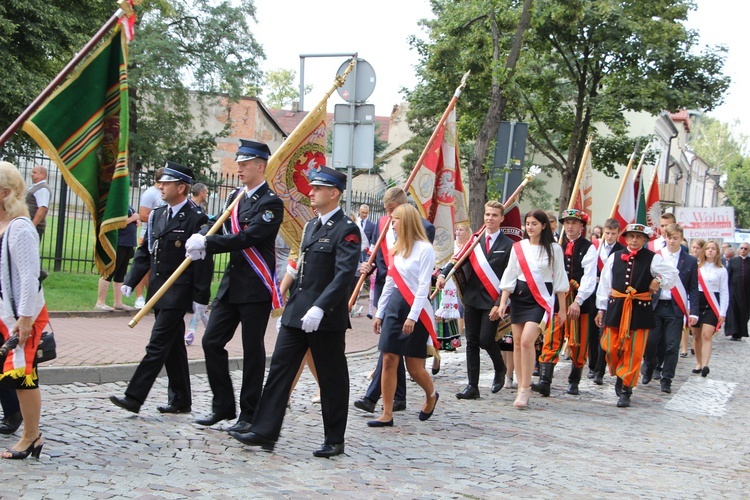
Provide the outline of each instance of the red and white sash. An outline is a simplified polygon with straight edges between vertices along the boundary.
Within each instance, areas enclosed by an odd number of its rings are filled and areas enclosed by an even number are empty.
[[[673,300],[675,301],[685,317],[685,321],[689,321],[689,313],[687,305],[688,303],[688,295],[681,279],[677,279],[674,287],[670,290]],[[666,259],[668,251],[665,247],[660,250],[660,254]]]
[[[492,298],[495,302],[500,297],[499,290],[500,280],[495,273],[488,261],[481,247],[478,243],[469,257],[473,270]]]
[[[522,242],[516,242],[513,246],[520,266],[532,294],[537,303],[546,311],[541,323],[542,330],[544,330],[553,313],[554,307],[554,296],[549,292],[538,268],[536,267],[532,268],[527,260],[523,249]]]
[[[252,246],[241,251],[248,263],[259,277],[261,281],[271,294],[272,304],[272,309],[278,309],[284,306],[283,300],[281,296],[276,277],[276,270],[271,271],[260,253]],[[238,234],[242,229],[240,226],[238,216],[240,203],[236,203],[230,216],[231,228],[233,234]],[[237,196],[245,196],[245,189],[239,190]]]
[[[431,304],[428,300],[425,307],[420,311],[419,318],[420,322],[425,326],[436,349],[439,349],[440,343],[438,340],[435,325],[434,313]],[[408,286],[405,281],[396,268],[395,264],[388,266],[388,275],[391,276],[399,291],[409,306],[412,307],[415,299],[415,295]]]
[[[720,329],[722,323],[720,319],[720,312],[719,305],[713,293],[709,290],[702,273],[702,271],[699,267],[698,272],[698,277],[699,283],[702,289],[707,301],[717,318],[718,322],[716,326],[716,330]]]
[[[601,245],[601,239],[591,239],[592,243],[597,251],[597,267],[599,272],[601,272],[604,266],[607,256],[602,256],[602,252],[605,247]]]

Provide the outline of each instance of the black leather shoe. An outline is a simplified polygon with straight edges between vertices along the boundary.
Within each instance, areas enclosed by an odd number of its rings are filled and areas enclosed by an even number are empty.
[[[710,369],[709,366],[704,366],[701,370],[701,376],[705,378],[710,373]]]
[[[245,421],[239,420],[227,429],[227,431],[232,431],[244,434],[250,432],[251,427],[251,423]]]
[[[345,449],[345,443],[335,444],[324,443],[320,449],[314,451],[313,454],[316,457],[329,458],[343,453]]]
[[[669,393],[673,392],[671,390],[671,380],[662,378],[660,381],[661,391],[669,394]]]
[[[652,379],[652,374],[650,374],[648,370],[642,375],[642,381],[640,382],[644,385],[647,385]]]
[[[617,403],[617,407],[622,408],[630,407],[630,393],[623,391],[620,395]]]
[[[12,434],[17,431],[21,424],[23,420],[20,410],[19,412],[4,417],[0,423],[0,434],[5,434],[7,435]]]
[[[172,414],[189,413],[191,412],[191,406],[183,407],[179,407],[169,404],[165,406],[158,406],[157,409],[160,413]]]
[[[365,397],[355,401],[354,404],[355,407],[361,410],[369,413],[373,413],[375,409],[376,403]]]
[[[205,417],[194,420],[196,424],[207,426],[211,426],[223,420],[231,420],[236,418],[236,414],[232,412],[233,413],[213,413]]]
[[[603,385],[603,375],[598,374],[600,373],[595,373],[594,375],[593,382],[594,384],[599,385]]]
[[[439,373],[441,366],[441,359],[436,357],[434,357],[431,371],[433,375],[437,375]]]
[[[702,371],[702,369],[700,368],[696,369],[692,369],[692,373],[695,374],[700,374]]]
[[[134,413],[139,413],[141,403],[127,396],[123,397],[114,396],[110,396],[110,401],[117,406],[124,409]]]
[[[654,369],[653,380],[661,380],[662,376],[662,369],[658,368]]]
[[[264,437],[252,432],[242,433],[241,432],[229,431],[229,435],[233,437],[244,444],[254,446],[258,446],[267,451],[272,451],[275,446],[275,441]]]
[[[393,410],[394,412],[401,411],[405,411],[406,409],[406,401],[404,400],[394,400],[393,405]]]
[[[367,423],[368,427],[376,428],[385,427],[392,427],[394,423],[393,419],[388,420],[390,421],[386,421],[372,420]]]
[[[432,411],[429,412],[425,412],[420,410],[419,416],[419,420],[421,421],[425,421],[429,419],[433,414],[437,404],[439,400],[439,393],[435,391],[435,403],[434,403]]]
[[[505,378],[507,373],[507,369],[505,366],[500,372],[496,372],[494,377],[492,386],[491,387],[491,391],[493,394],[499,392],[503,387],[505,383]]]
[[[473,385],[468,385],[460,392],[455,394],[458,399],[479,399],[480,395],[479,391],[477,387]]]

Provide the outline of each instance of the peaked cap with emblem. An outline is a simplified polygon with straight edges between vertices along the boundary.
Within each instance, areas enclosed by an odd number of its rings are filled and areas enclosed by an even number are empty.
[[[347,178],[346,174],[326,166],[321,166],[319,171],[316,172],[309,183],[312,186],[321,186],[334,187],[340,190],[342,193],[346,190]]]
[[[189,168],[171,161],[167,161],[165,165],[163,174],[159,181],[160,182],[184,182],[190,184],[194,182],[194,172]]]
[[[268,146],[264,143],[251,140],[240,139],[240,145],[236,154],[235,161],[240,162],[248,161],[254,159],[259,158],[267,160],[271,156],[271,152]]]

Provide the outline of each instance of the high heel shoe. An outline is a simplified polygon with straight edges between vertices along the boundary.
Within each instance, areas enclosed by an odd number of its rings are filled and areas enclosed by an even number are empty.
[[[531,392],[531,387],[521,388],[518,390],[518,394],[516,399],[513,404],[513,406],[519,409],[527,409],[529,405],[528,403],[530,398]]]
[[[42,438],[42,434],[40,433],[37,439],[32,442],[26,450],[20,451],[15,450],[10,448],[5,451],[11,455],[9,456],[2,456],[2,458],[7,459],[16,459],[21,460],[25,459],[30,455],[34,458],[39,459],[44,443],[43,442],[37,446],[34,445]]]
[[[425,421],[429,419],[433,414],[439,399],[439,393],[435,391],[435,402],[434,402],[432,410],[429,412],[425,412],[421,410],[419,414],[419,420],[421,421]]]

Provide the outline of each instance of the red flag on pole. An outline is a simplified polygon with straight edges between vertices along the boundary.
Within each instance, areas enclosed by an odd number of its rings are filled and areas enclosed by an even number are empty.
[[[515,242],[523,240],[523,231],[521,227],[521,218],[520,209],[518,203],[513,203],[505,212],[504,219],[499,229],[509,238]]]

